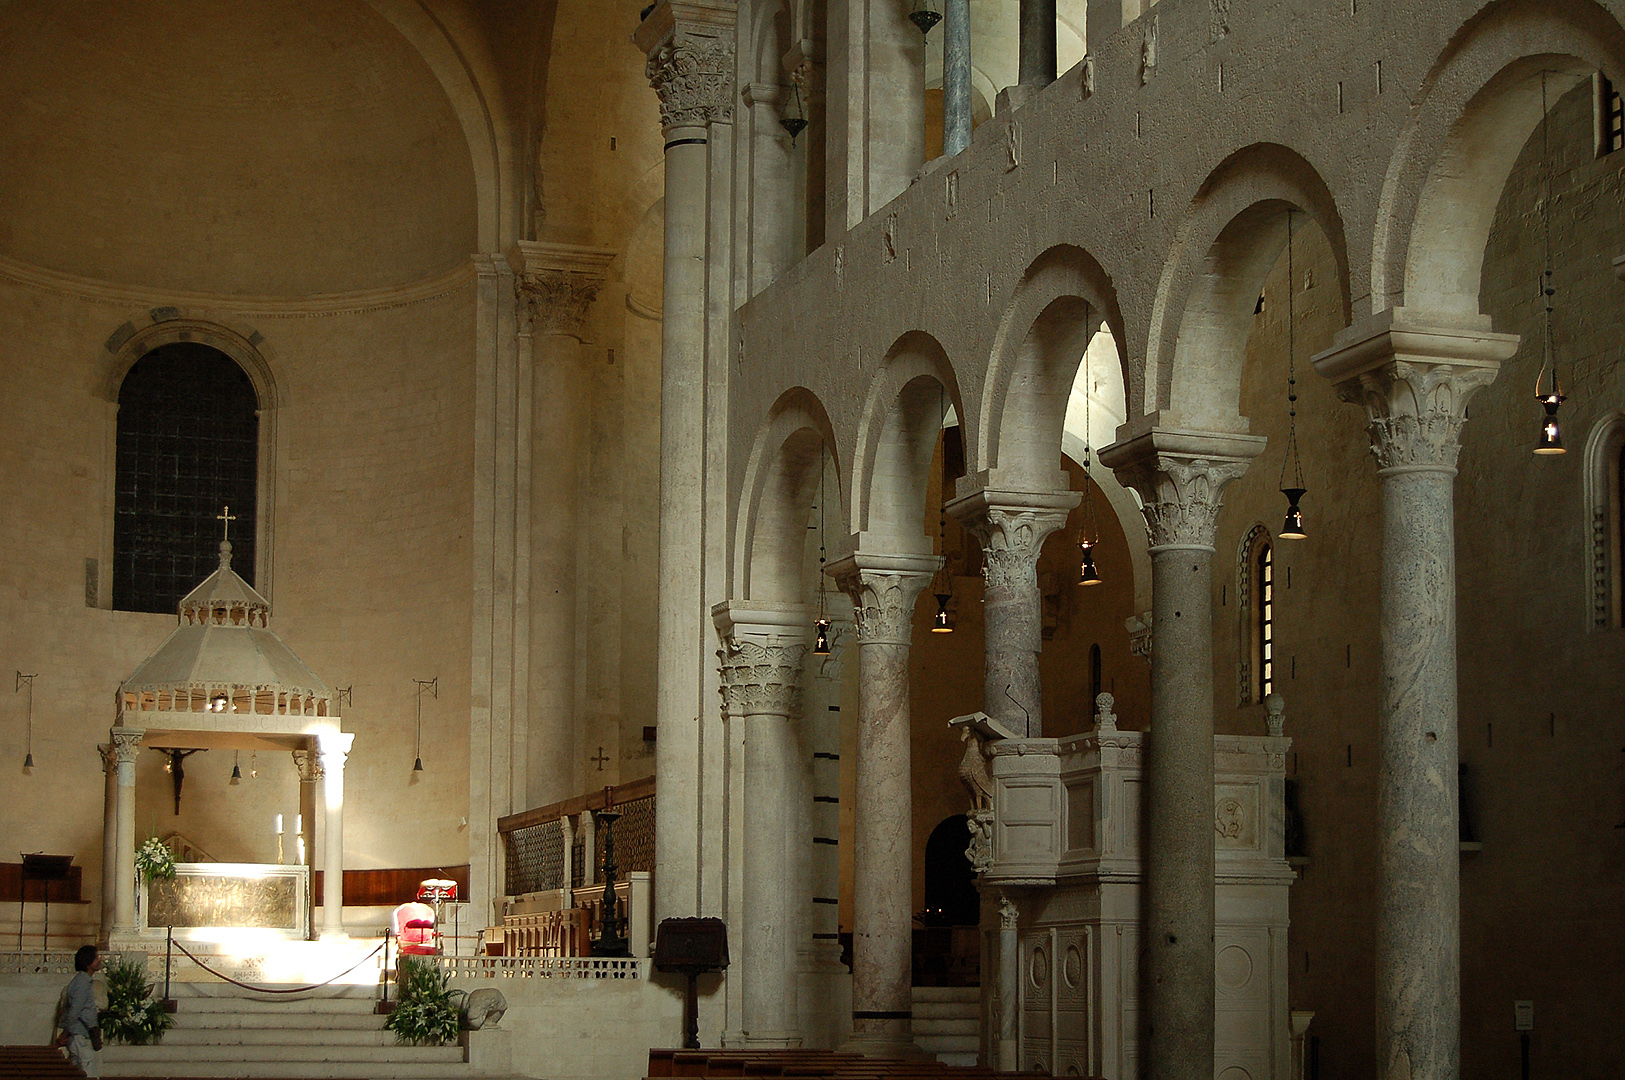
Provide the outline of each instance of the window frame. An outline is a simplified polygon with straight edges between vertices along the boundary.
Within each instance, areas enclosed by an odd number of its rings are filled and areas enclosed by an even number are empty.
[[[1238,686],[1238,703],[1243,706],[1260,704],[1273,688],[1274,674],[1275,617],[1273,538],[1265,525],[1255,524],[1244,536],[1237,553],[1237,591],[1239,623]]]
[[[1586,442],[1584,463],[1585,501],[1590,537],[1586,547],[1587,603],[1586,620],[1588,631],[1625,630],[1625,411],[1617,411],[1601,418],[1594,424]]]

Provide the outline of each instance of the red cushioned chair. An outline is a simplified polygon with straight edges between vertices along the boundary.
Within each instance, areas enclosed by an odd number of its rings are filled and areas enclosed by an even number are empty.
[[[406,955],[432,955],[436,953],[434,938],[435,917],[433,909],[426,904],[411,902],[397,906],[392,915],[393,928],[399,942],[399,953]]]

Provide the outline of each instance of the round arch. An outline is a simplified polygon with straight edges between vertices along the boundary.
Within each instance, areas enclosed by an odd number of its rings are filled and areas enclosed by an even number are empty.
[[[1371,315],[1400,305],[1450,320],[1479,323],[1479,292],[1484,251],[1502,190],[1519,153],[1540,122],[1543,72],[1549,107],[1584,77],[1599,69],[1616,82],[1625,72],[1625,28],[1595,0],[1495,0],[1463,26],[1437,60],[1420,88],[1419,103],[1399,137],[1383,183],[1376,222],[1372,260]]]
[[[823,405],[813,392],[801,386],[784,391],[759,429],[746,468],[736,535],[733,594],[744,600],[786,603],[800,602],[809,590],[803,579],[803,559],[809,516],[822,482],[825,497],[845,506],[834,434]],[[835,540],[844,548],[843,530],[835,529]],[[844,520],[844,510],[834,520]]]
[[[1219,432],[1245,432],[1248,424],[1239,412],[1242,366],[1257,299],[1264,280],[1287,243],[1287,213],[1302,212],[1325,234],[1335,258],[1344,323],[1350,318],[1350,279],[1345,231],[1333,195],[1316,170],[1298,152],[1277,144],[1254,144],[1230,154],[1204,181],[1180,229],[1160,279],[1153,305],[1142,408],[1145,413],[1168,410],[1182,427]]]

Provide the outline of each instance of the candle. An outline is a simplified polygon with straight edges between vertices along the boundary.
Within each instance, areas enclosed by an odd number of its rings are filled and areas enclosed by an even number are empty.
[[[275,832],[279,837],[283,834],[283,815],[279,813],[274,816],[275,824]]]

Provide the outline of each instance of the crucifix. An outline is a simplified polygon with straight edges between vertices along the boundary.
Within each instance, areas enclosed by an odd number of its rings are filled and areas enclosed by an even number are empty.
[[[180,812],[181,793],[184,780],[184,770],[183,763],[185,758],[201,751],[197,749],[166,749],[162,752],[169,758],[164,770],[170,774],[172,784],[174,800],[174,813],[178,816]]]
[[[597,754],[588,759],[597,762],[597,771],[603,771],[604,766],[609,759],[604,752],[604,748],[600,745]]]
[[[221,520],[223,523],[223,541],[229,541],[229,528],[232,521],[238,520],[237,516],[230,515],[229,510],[229,505],[223,506],[223,513],[216,516],[216,520]]]

